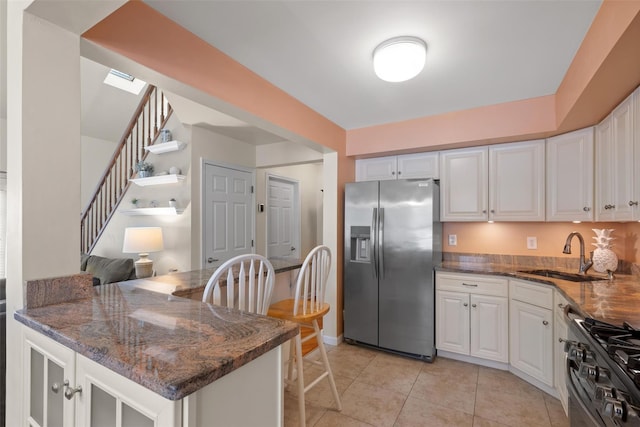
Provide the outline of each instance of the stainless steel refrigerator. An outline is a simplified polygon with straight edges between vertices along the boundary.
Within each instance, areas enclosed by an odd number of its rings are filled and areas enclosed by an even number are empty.
[[[346,184],[345,190],[344,309],[344,338],[348,341],[365,344],[430,360],[435,355],[434,328],[434,265],[442,260],[441,226],[439,219],[439,187],[437,181],[430,179],[409,179],[404,180],[358,182]]]

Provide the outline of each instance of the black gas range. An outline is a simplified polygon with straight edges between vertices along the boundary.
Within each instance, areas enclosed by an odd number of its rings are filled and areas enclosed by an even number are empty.
[[[640,330],[635,330],[627,324],[616,326],[589,318],[583,319],[575,318],[570,322],[568,340],[564,343],[567,354],[566,370],[567,388],[569,392],[569,418],[572,427],[595,426],[640,426]]]

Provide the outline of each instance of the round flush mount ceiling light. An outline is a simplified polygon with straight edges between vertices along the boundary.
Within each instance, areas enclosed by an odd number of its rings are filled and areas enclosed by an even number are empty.
[[[413,78],[419,74],[424,67],[426,58],[426,45],[424,41],[416,37],[406,36],[392,38],[385,41],[379,45],[374,49],[373,56],[374,71],[379,78],[385,81],[392,82],[402,82]]]

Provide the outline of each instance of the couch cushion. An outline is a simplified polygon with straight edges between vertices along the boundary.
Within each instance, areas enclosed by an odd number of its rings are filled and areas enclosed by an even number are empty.
[[[128,280],[135,277],[134,259],[124,258],[120,258],[116,259],[108,258],[93,255],[88,258],[85,271],[100,279],[100,284],[104,284]]]

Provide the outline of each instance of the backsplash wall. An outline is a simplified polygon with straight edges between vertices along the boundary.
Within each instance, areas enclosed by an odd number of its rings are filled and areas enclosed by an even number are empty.
[[[443,252],[479,254],[503,254],[523,256],[579,258],[579,243],[577,238],[572,239],[572,255],[566,255],[562,253],[567,236],[573,231],[579,231],[584,238],[586,256],[596,247],[591,244],[595,242],[593,228],[610,228],[616,230],[611,234],[614,238],[612,249],[620,259],[629,263],[640,264],[640,243],[637,239],[640,235],[640,222],[616,223],[593,222],[589,223],[539,223],[535,222],[527,223],[512,222],[490,223],[476,223],[451,222],[443,224]],[[533,250],[527,248],[527,237],[537,237],[537,249]],[[450,246],[448,235],[455,234],[457,238],[457,246]]]

